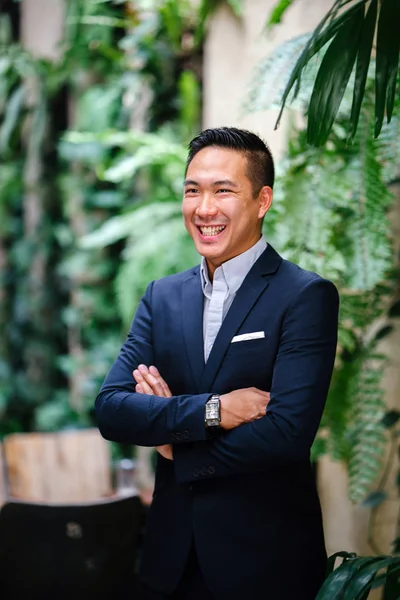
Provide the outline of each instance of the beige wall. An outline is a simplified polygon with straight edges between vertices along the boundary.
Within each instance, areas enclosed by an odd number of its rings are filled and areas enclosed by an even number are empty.
[[[259,60],[269,55],[276,46],[284,41],[312,30],[332,5],[332,0],[297,0],[288,11],[282,23],[266,36],[262,34],[262,28],[276,0],[245,0],[244,17],[238,20],[226,4],[221,7],[212,19],[204,54],[204,104],[203,127],[230,125],[249,128],[263,135],[278,160],[285,147],[285,118],[282,126],[275,132],[276,111],[260,112],[241,118],[241,105],[255,66]],[[347,476],[346,467],[325,457],[319,466],[319,487],[324,516],[324,523],[328,554],[341,550],[354,551],[360,554],[372,554],[367,542],[369,510],[350,504],[347,495]],[[387,405],[391,407],[400,407],[400,326],[385,343],[390,359],[385,375],[385,384]],[[398,506],[399,502],[393,486],[394,476],[393,472],[390,499],[379,510],[374,533],[377,541],[385,552],[390,552],[390,543],[394,537]],[[393,211],[393,224],[400,239],[400,210]]]

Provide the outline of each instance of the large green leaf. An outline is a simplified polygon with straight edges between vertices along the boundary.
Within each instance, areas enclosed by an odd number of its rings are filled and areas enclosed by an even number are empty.
[[[315,600],[344,600],[345,596],[345,591],[351,581],[362,567],[376,560],[376,557],[370,558],[352,558],[344,561],[326,580],[322,586]]]
[[[378,0],[372,0],[367,13],[363,26],[359,47],[357,59],[356,72],[353,95],[353,101],[350,118],[350,138],[354,138],[357,129],[362,101],[363,100],[371,57],[371,53],[375,30],[378,6]]]
[[[396,24],[400,24],[400,2],[396,0],[336,0],[311,35],[293,69],[281,97],[280,110],[276,124],[278,126],[285,106],[293,89],[295,98],[301,88],[303,72],[315,53],[320,51],[329,40],[334,40],[326,52],[323,63],[315,81],[312,99],[309,105],[309,123],[308,138],[310,143],[319,146],[326,141],[336,117],[344,90],[349,80],[356,57],[357,61],[355,81],[352,85],[353,102],[351,114],[349,118],[349,140],[353,139],[356,132],[370,64],[373,40],[377,28],[376,67],[375,73],[376,95],[375,138],[380,134],[386,110],[387,122],[391,121],[395,103],[399,67],[400,45],[400,29]],[[277,19],[289,2],[282,0],[275,5]]]
[[[376,557],[362,567],[354,578],[350,583],[344,594],[343,600],[363,600],[366,593],[370,591],[372,583],[380,570],[396,563],[400,564],[400,559],[390,556],[388,557]]]
[[[353,15],[356,11],[358,13],[360,6],[365,4],[366,0],[362,0],[339,16],[332,20],[338,9],[349,2],[341,2],[337,0],[332,8],[322,20],[313,33],[305,46],[294,67],[282,97],[281,109],[277,119],[276,128],[280,121],[286,102],[293,87],[296,84],[294,95],[296,96],[300,89],[302,72],[313,56],[322,49],[329,40],[333,38]],[[328,26],[324,27],[328,21],[331,21]]]
[[[337,33],[326,52],[318,73],[311,98],[308,115],[308,142],[313,145],[320,145],[326,142],[336,116],[350,77],[356,59],[360,37],[362,32],[364,7],[360,4],[355,7],[353,12]]]
[[[387,118],[390,123],[393,109],[399,64],[400,35],[399,34],[400,12],[400,2],[397,0],[382,0],[381,5],[378,24],[376,60],[376,108],[375,137],[378,136],[381,130],[386,106],[387,112]]]

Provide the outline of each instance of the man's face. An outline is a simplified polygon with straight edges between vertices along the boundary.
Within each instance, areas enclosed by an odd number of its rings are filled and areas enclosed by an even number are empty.
[[[272,189],[266,186],[260,192],[259,197],[254,197],[251,183],[247,175],[247,157],[239,151],[216,147],[207,147],[197,153],[188,167],[184,188],[184,195],[182,209],[185,225],[195,244],[197,251],[206,258],[211,276],[218,266],[245,251],[255,244],[260,237],[261,220],[271,205],[272,199]]]

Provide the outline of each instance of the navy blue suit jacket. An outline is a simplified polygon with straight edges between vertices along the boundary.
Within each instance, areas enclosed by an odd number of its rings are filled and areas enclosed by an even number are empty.
[[[322,580],[326,560],[320,508],[310,463],[310,450],[320,422],[331,378],[337,342],[338,294],[332,283],[281,258],[269,244],[243,282],[224,320],[206,364],[204,360],[203,333],[203,295],[198,267],[151,283],[138,308],[125,344],[106,378],[96,401],[96,412],[101,433],[108,440],[146,446],[174,443],[174,461],[158,457],[154,496],[148,520],[142,565],[142,578],[155,589],[170,593],[175,588],[182,574],[193,539],[206,582],[219,599],[268,598],[275,600],[312,600]],[[271,398],[265,417],[208,439],[204,423],[204,405],[212,392],[221,394],[251,386],[270,392]],[[140,363],[157,366],[175,396],[167,399],[135,393],[132,372]],[[231,344],[234,335],[264,330],[266,337]]]

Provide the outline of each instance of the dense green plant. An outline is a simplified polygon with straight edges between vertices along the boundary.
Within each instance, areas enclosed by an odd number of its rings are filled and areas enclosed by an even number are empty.
[[[282,112],[292,90],[297,94],[300,88],[303,71],[315,54],[323,49],[323,58],[316,76],[308,108],[307,140],[310,144],[318,146],[326,142],[336,117],[352,72],[355,68],[352,104],[349,119],[348,136],[353,139],[357,130],[362,102],[364,96],[374,39],[376,34],[375,91],[375,113],[374,136],[380,136],[385,114],[389,123],[391,119],[394,107],[399,66],[400,44],[399,30],[392,24],[400,22],[400,5],[398,0],[335,0],[332,6],[303,46],[302,51],[294,66],[282,96],[282,105],[277,124],[280,120]],[[280,0],[274,8],[269,21],[270,25],[280,22],[283,14],[294,0]]]
[[[292,137],[287,161],[282,165],[282,183],[277,194],[276,224],[269,233],[270,239],[292,260],[333,280],[339,288],[341,299],[339,341],[336,365],[319,436],[314,447],[314,456],[326,451],[349,462],[350,496],[355,502],[362,499],[379,472],[385,445],[384,431],[381,422],[385,409],[380,383],[386,358],[379,350],[379,342],[390,330],[388,318],[394,286],[394,260],[387,213],[393,198],[387,189],[382,171],[382,158],[380,144],[367,134],[361,136],[361,128],[353,146],[347,147],[345,130],[337,128],[324,148],[317,150],[307,145],[305,132],[295,133]],[[363,115],[366,127],[370,127],[373,114],[366,103]],[[397,132],[393,131],[394,149],[397,144]],[[396,160],[397,150],[391,160]]]
[[[78,246],[78,238],[141,201],[150,185],[144,177],[119,183],[105,181],[96,171],[95,165],[105,165],[113,156],[116,146],[105,148],[100,144],[73,145],[61,140],[68,125],[76,131],[98,133],[112,128],[117,131],[160,128],[169,122],[177,139],[187,140],[198,126],[200,99],[198,80],[201,69],[201,38],[195,32],[200,25],[198,9],[189,2],[166,0],[162,2],[138,1],[134,5],[111,0],[73,0],[66,4],[66,24],[60,60],[44,61],[30,55],[11,39],[6,15],[2,15],[0,31],[0,132],[1,172],[0,209],[2,217],[0,237],[0,268],[2,283],[0,314],[4,341],[0,351],[0,388],[1,434],[19,430],[54,429],[64,426],[90,423],[94,396],[121,343],[121,320],[116,305],[112,283],[124,242],[117,242],[104,249],[86,250]],[[156,166],[151,174],[152,181],[158,176]],[[32,215],[37,217],[30,230]]]
[[[345,93],[341,107],[327,143],[318,149],[308,145],[308,133],[292,134],[287,160],[281,165],[283,183],[275,197],[285,208],[277,217],[277,228],[271,232],[272,238],[293,260],[334,280],[341,294],[339,345],[336,366],[319,436],[314,447],[314,456],[327,450],[335,457],[349,461],[350,495],[354,501],[361,501],[378,475],[385,447],[385,439],[382,418],[385,410],[380,383],[386,358],[380,351],[380,340],[390,332],[390,307],[397,278],[388,217],[393,197],[386,186],[399,175],[398,158],[400,151],[400,121],[397,115],[400,107],[400,94],[396,94],[392,122],[384,126],[380,137],[374,140],[374,84],[371,72],[360,113],[359,124],[352,143],[348,144],[347,121],[352,109],[352,96],[349,89]],[[277,82],[286,80],[304,43],[304,35],[282,44],[276,52],[258,65],[245,104],[246,111],[265,110],[279,105],[282,89]],[[303,112],[307,110],[309,98],[322,57],[316,54],[304,75],[300,92],[291,102],[291,106]],[[267,89],[275,92],[266,94]]]
[[[1,377],[0,394],[3,419],[2,431],[11,431],[22,428],[31,429],[34,410],[54,397],[62,385],[62,375],[54,358],[63,346],[64,329],[57,313],[57,306],[64,301],[65,291],[57,272],[56,265],[60,249],[52,224],[59,219],[60,212],[59,205],[51,201],[56,193],[53,168],[47,166],[53,162],[54,152],[51,142],[57,119],[50,122],[48,108],[50,99],[57,96],[52,67],[48,62],[34,59],[12,42],[6,19],[1,17],[0,68],[0,123],[0,209],[1,213],[0,242],[2,291],[0,303],[2,338],[0,361]]]

